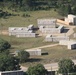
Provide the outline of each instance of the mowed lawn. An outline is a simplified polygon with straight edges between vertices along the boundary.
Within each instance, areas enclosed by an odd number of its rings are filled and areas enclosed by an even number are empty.
[[[34,56],[30,57],[29,61],[21,65],[28,66],[40,63],[45,64],[52,63],[53,62],[57,62],[61,59],[65,58],[76,59],[76,50],[68,50],[66,46],[62,46],[58,45],[59,46],[49,47],[51,48],[46,48],[42,49],[42,52],[44,52],[48,53],[48,55],[36,56]]]

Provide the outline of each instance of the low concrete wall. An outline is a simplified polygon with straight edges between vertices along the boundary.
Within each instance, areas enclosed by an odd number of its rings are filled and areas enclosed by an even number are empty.
[[[49,28],[45,27],[45,28],[41,26],[39,29],[42,33],[49,34],[53,34],[51,33],[57,34],[55,33],[60,33],[64,30],[64,26],[60,26],[57,28],[51,28],[47,27]]]
[[[61,40],[69,40],[69,37],[49,37],[45,38],[45,41],[48,42],[59,42]]]
[[[18,70],[16,71],[4,71],[0,72],[0,75],[23,75],[23,71]]]

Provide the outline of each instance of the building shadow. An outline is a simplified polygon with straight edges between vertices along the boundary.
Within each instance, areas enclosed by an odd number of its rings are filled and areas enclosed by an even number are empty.
[[[32,62],[30,63],[34,62],[38,62],[42,60],[43,59],[37,58],[30,58],[26,61],[28,62]]]
[[[65,29],[61,32],[63,33],[67,33],[69,30],[70,29]]]

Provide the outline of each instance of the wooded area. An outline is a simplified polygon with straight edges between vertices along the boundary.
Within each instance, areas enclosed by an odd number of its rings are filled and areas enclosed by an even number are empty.
[[[57,11],[62,15],[66,15],[70,13],[75,14],[76,14],[76,1],[75,3],[76,0],[0,0],[0,8],[2,9],[7,8],[11,10],[18,11],[18,10],[23,11],[30,11],[43,10],[48,10],[52,8],[54,8],[56,12]],[[64,10],[64,11],[63,12],[63,10]]]

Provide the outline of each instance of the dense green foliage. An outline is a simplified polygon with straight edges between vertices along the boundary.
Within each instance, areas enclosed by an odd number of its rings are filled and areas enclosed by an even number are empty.
[[[30,56],[28,52],[24,51],[20,51],[19,53],[18,51],[18,58],[20,59],[20,63],[21,61],[22,63],[26,61],[27,59],[28,61],[29,56]]]
[[[0,71],[6,71],[19,70],[20,68],[19,63],[19,59],[16,58],[11,56],[12,55],[8,55],[4,52],[0,54]]]
[[[8,42],[2,39],[0,39],[0,52],[4,51],[10,48],[11,46]]]
[[[66,74],[76,72],[76,68],[72,60],[70,59],[64,59],[60,60],[58,64],[59,66],[59,72],[63,74],[64,75],[68,75]]]
[[[0,71],[6,71],[19,70],[20,68],[19,63],[19,59],[14,57],[11,55],[10,54],[9,50],[8,50],[11,46],[8,42],[2,39],[0,39]]]
[[[48,10],[52,8],[54,8],[56,10],[57,9],[60,14],[63,15],[68,15],[66,14],[71,13],[76,14],[76,0],[0,0],[0,8],[3,9],[7,7],[9,9],[13,11],[17,11],[20,10],[24,11],[31,10]],[[63,10],[64,10],[64,11],[63,12]]]
[[[47,71],[42,64],[37,64],[36,66],[30,67],[28,68],[27,75],[46,75]]]

